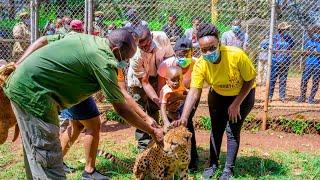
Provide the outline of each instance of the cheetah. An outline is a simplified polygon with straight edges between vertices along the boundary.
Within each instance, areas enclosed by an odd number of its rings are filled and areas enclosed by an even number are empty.
[[[135,178],[141,180],[149,177],[153,179],[164,180],[172,180],[176,172],[180,171],[180,179],[188,179],[188,167],[191,157],[191,139],[192,135],[185,127],[181,126],[168,130],[164,137],[164,146],[163,148],[154,143],[153,145],[152,145],[137,156],[134,166],[133,171]]]

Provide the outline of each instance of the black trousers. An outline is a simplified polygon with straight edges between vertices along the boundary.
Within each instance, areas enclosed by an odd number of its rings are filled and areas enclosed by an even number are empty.
[[[143,88],[137,87],[130,87],[129,90],[130,94],[134,97],[138,96],[140,98],[135,101],[142,107],[144,111],[158,123],[159,123],[159,108],[147,95]],[[136,129],[135,134],[135,138],[138,142],[138,148],[140,152],[147,148],[152,138],[149,134],[142,131],[138,129]],[[153,88],[157,91],[158,85],[158,76],[154,77],[150,76],[149,81]]]
[[[193,123],[193,120],[192,120],[194,116],[200,100],[200,98],[195,105],[195,106],[192,111],[188,119],[187,128],[192,134],[191,143],[191,160],[189,166],[189,168],[192,168],[197,167],[198,160],[198,156],[196,142],[195,131]]]
[[[208,95],[208,103],[211,120],[211,124],[210,147],[210,166],[214,166],[218,167],[218,164],[221,146],[224,131],[226,131],[227,137],[227,148],[226,161],[225,168],[233,169],[235,165],[235,162],[239,147],[240,141],[240,133],[242,125],[245,119],[253,107],[255,98],[255,89],[252,89],[242,103],[240,109],[241,119],[236,122],[238,123],[231,123],[229,120],[228,109],[229,107],[236,97],[237,96],[224,96],[220,95],[211,89]]]

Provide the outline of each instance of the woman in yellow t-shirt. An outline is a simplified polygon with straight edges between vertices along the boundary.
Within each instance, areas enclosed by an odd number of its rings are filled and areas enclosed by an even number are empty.
[[[200,24],[197,34],[202,55],[195,64],[192,72],[190,88],[180,120],[173,122],[174,126],[186,125],[190,114],[194,105],[200,97],[205,80],[211,87],[208,96],[208,103],[211,120],[210,153],[210,166],[203,171],[203,179],[211,178],[215,174],[218,167],[218,162],[223,134],[226,129],[227,137],[227,152],[226,163],[222,175],[219,179],[230,179],[233,174],[233,170],[240,142],[240,131],[244,120],[251,110],[254,104],[255,94],[255,85],[254,81],[256,76],[256,71],[251,61],[245,53],[240,48],[221,45],[219,41],[218,31],[214,25],[210,24]]]

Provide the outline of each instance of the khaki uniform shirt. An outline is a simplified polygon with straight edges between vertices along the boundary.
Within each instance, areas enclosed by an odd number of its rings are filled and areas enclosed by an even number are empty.
[[[13,38],[25,41],[27,42],[15,42],[15,43],[13,47],[12,55],[15,60],[17,60],[24,52],[28,47],[30,43],[30,36],[31,34],[30,29],[27,25],[22,22],[20,22],[14,26],[13,31]]]
[[[92,31],[94,31],[94,35],[100,36],[101,37],[105,37],[106,33],[104,29],[100,24],[99,26],[97,22],[94,22],[93,26],[94,30]]]

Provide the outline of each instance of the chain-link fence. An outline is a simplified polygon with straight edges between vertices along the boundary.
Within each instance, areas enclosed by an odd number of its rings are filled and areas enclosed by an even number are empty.
[[[151,30],[162,30],[166,32],[173,44],[178,36],[186,36],[192,40],[197,50],[198,45],[195,33],[199,22],[213,22],[221,32],[221,43],[238,46],[246,51],[256,66],[258,71],[255,111],[261,113],[269,111],[269,116],[273,118],[283,116],[295,119],[314,119],[320,116],[319,107],[320,92],[316,90],[320,77],[319,43],[320,7],[320,0],[216,0],[188,0],[184,1],[172,0],[98,0],[94,1],[74,0],[40,0],[36,9],[39,15],[38,27],[40,35],[53,34],[68,29],[68,17],[84,21],[87,26],[92,24],[93,28],[91,33],[95,35],[104,36],[113,29],[125,26],[140,24],[147,24]],[[13,28],[22,18],[17,18],[23,7],[28,6],[28,1],[16,0],[0,0],[1,6],[4,10],[1,14],[0,33],[1,38],[0,52],[0,58],[9,61],[16,60],[12,56],[13,44],[17,41],[29,39],[27,38],[15,38],[12,32]],[[275,20],[274,33],[270,36],[270,19]],[[268,52],[270,48],[271,60],[268,64]],[[92,1],[92,11],[88,5]],[[237,29],[237,25],[241,25],[241,30]],[[195,56],[200,55],[198,50]],[[273,15],[271,9],[275,10]]]
[[[257,66],[258,74],[257,80],[256,107],[258,111],[263,112],[263,107],[268,106],[268,113],[270,118],[307,119],[317,119],[319,116],[319,93],[317,89],[320,78],[319,39],[316,40],[315,35],[320,33],[319,29],[320,21],[320,1],[290,0],[274,0],[275,10],[274,16],[271,15],[271,1],[250,1],[218,1],[217,8],[218,15],[217,24],[222,24],[231,25],[230,22],[237,18],[242,19],[242,30],[249,36],[248,45],[246,51]],[[271,48],[272,57],[270,64],[270,76],[268,73],[268,48]],[[270,37],[270,19],[273,17],[275,22],[273,35]],[[272,38],[273,43],[269,47],[270,38]],[[313,77],[311,79],[307,82],[309,77]],[[269,79],[270,84],[266,84]],[[307,51],[313,51],[311,54]]]
[[[30,34],[30,30],[26,29],[30,29],[20,23],[28,16],[24,13],[22,13],[29,4],[27,0],[2,0],[0,3],[0,59],[8,61],[13,61],[13,57],[19,56],[20,50],[25,47],[29,46]]]
[[[314,0],[306,1],[288,0],[286,1],[277,1],[276,12],[275,16],[276,22],[275,32],[273,36],[273,52],[271,68],[269,100],[272,101],[269,110],[275,113],[270,113],[278,116],[289,117],[296,119],[317,119],[319,116],[319,102],[320,94],[318,89],[320,78],[320,62],[319,56],[320,48],[319,44],[320,40],[317,34],[320,34],[320,1]]]

